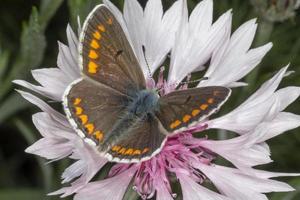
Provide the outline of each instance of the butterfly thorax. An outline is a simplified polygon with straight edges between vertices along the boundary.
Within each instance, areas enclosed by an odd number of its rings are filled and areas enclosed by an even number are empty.
[[[132,102],[132,103],[129,104],[129,110],[128,108],[129,113],[130,113],[138,117],[143,118],[145,115],[153,113],[159,109],[159,103],[158,105],[159,96],[156,91],[152,90],[149,90],[145,89],[147,90],[142,90],[136,93],[136,96]]]
[[[114,124],[112,130],[107,134],[111,137],[106,138],[101,146],[99,146],[100,151],[106,151],[108,150],[119,141],[121,141],[126,138],[135,130],[140,128],[143,123],[148,121],[152,121],[156,113],[159,109],[159,96],[156,91],[152,90],[141,90],[135,94],[133,99],[128,103],[126,111],[124,113],[120,113],[120,117]]]

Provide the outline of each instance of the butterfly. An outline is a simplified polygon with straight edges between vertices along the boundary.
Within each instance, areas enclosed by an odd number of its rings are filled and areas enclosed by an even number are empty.
[[[215,86],[173,91],[161,97],[156,89],[147,89],[145,78],[130,43],[117,19],[106,5],[98,5],[89,15],[84,24],[79,43],[79,63],[83,76],[69,85],[63,96],[64,109],[69,121],[78,134],[89,144],[95,147],[97,151],[111,161],[125,163],[135,163],[148,160],[160,152],[168,136],[173,135],[195,125],[217,111],[230,95],[231,90],[225,87]]]

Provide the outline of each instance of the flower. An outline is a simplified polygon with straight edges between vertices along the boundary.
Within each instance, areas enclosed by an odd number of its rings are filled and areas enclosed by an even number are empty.
[[[273,192],[292,191],[292,187],[283,182],[272,180],[273,177],[286,176],[299,176],[300,174],[276,173],[254,169],[255,166],[272,162],[270,158],[270,150],[265,141],[286,131],[300,126],[300,116],[289,112],[284,112],[285,108],[300,96],[300,87],[288,87],[277,90],[279,84],[287,73],[288,67],[284,67],[262,86],[243,103],[232,111],[221,117],[203,121],[185,131],[168,138],[160,153],[147,161],[134,164],[115,164],[111,169],[107,177],[103,180],[90,182],[108,161],[97,154],[96,150],[83,141],[75,132],[64,115],[55,110],[37,97],[27,92],[18,91],[23,97],[40,108],[42,112],[33,115],[33,122],[42,135],[41,139],[28,148],[26,152],[38,155],[50,160],[57,160],[68,157],[76,161],[62,174],[63,183],[71,183],[70,185],[50,194],[55,195],[61,194],[63,198],[74,193],[74,200],[87,200],[106,199],[121,200],[131,182],[135,191],[144,199],[155,197],[159,200],[170,200],[177,196],[171,189],[171,179],[177,179],[181,185],[183,200],[214,200],[267,199],[265,193]],[[196,6],[189,17],[186,0],[179,0],[163,14],[161,0],[149,0],[144,11],[136,0],[126,0],[123,14],[108,0],[103,1],[117,18],[133,48],[146,78],[148,73],[147,62],[152,74],[160,67],[160,74],[156,84],[148,80],[148,87],[154,87],[163,88],[161,95],[173,91],[176,85],[193,72],[207,69],[205,75],[208,79],[202,80],[197,87],[218,85],[232,88],[248,85],[239,81],[259,63],[272,46],[270,43],[254,49],[250,49],[257,26],[255,20],[248,21],[231,34],[231,11],[226,12],[216,22],[212,23],[212,12],[213,4],[212,0],[204,0]],[[59,42],[58,68],[37,69],[32,72],[33,77],[40,83],[40,87],[19,79],[13,82],[60,103],[64,92],[70,83],[81,76],[77,61],[78,56],[77,47],[79,41],[69,25],[67,29],[68,46]],[[213,140],[203,134],[209,129],[219,129],[228,130],[238,134],[235,138],[224,140]],[[226,167],[214,164],[215,159],[218,155],[232,163],[235,167]],[[165,70],[161,65],[171,51],[169,73],[166,79],[163,75]],[[206,188],[203,183],[209,181],[216,187],[215,191]],[[209,67],[204,65],[210,60]],[[181,89],[188,87],[184,85]]]

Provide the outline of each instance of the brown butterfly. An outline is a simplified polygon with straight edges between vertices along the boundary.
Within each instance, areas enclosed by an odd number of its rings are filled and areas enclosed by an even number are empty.
[[[112,161],[128,163],[144,161],[159,153],[167,136],[186,129],[211,115],[226,101],[230,94],[230,89],[216,86],[174,91],[164,96],[160,97],[157,90],[147,89],[144,76],[131,46],[117,20],[106,5],[99,5],[90,14],[85,22],[80,40],[80,64],[83,76],[68,87],[64,95],[64,108],[70,122],[80,136],[87,142],[96,147],[99,152]]]

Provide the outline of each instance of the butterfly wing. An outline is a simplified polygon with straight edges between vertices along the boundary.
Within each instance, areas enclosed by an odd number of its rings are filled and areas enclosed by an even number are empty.
[[[84,24],[82,33],[80,39],[79,51],[80,55],[79,63],[82,68],[83,74],[94,81],[102,83],[111,87],[126,95],[133,91],[137,91],[145,88],[145,79],[141,69],[131,46],[123,30],[117,20],[108,8],[104,5],[99,5],[91,12]]]
[[[149,159],[155,155],[160,152],[165,140],[168,133],[163,126],[157,117],[154,115],[149,114],[129,129],[128,129],[123,133],[123,137],[118,138],[115,143],[111,146],[106,155],[109,159],[113,161],[126,163],[131,162],[137,162],[144,161]]]
[[[191,89],[174,91],[160,98],[159,105],[160,103],[160,110],[156,113],[163,126],[167,129],[169,133],[173,133],[181,131],[188,127],[192,126],[206,118],[218,110],[226,101],[230,95],[231,91],[230,89],[223,87],[213,86],[211,87],[195,88]]]
[[[126,111],[128,104],[134,97],[136,92],[145,88],[145,79],[136,58],[131,46],[126,37],[120,25],[110,10],[104,5],[99,5],[90,13],[84,24],[80,39],[80,44],[79,48],[80,56],[79,63],[82,69],[83,77],[75,81],[66,89],[63,99],[64,109],[68,117],[70,122],[80,136],[85,138],[85,140],[94,145],[101,145],[110,135],[115,122],[121,118]]]

